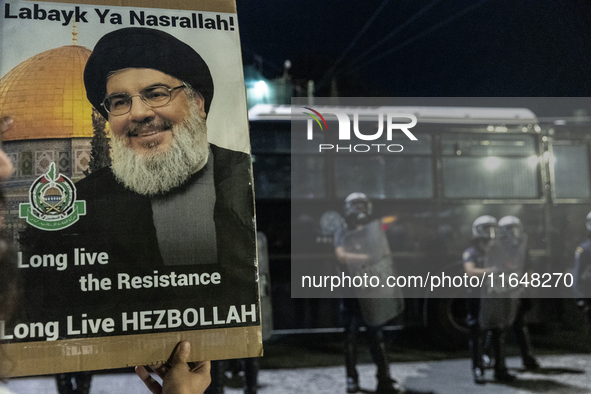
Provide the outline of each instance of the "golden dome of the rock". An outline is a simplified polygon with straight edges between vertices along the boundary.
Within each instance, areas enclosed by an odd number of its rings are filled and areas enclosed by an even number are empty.
[[[15,119],[15,126],[3,135],[4,141],[17,140],[57,138],[92,137],[92,105],[87,101],[83,80],[84,68],[91,51],[81,46],[71,45],[46,51],[34,56],[19,64],[0,79],[0,112],[1,116],[10,115]]]

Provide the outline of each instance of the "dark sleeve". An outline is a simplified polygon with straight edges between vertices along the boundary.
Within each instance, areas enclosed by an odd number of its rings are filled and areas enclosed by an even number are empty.
[[[335,232],[333,238],[333,244],[335,248],[344,246],[344,237],[345,231],[344,227],[339,227]]]
[[[462,255],[462,261],[464,264],[468,262],[474,262],[472,263],[476,264],[476,258],[475,253],[473,248],[469,248],[465,250]]]
[[[525,254],[525,258],[523,271],[526,272],[533,268],[532,265],[532,259],[530,254],[529,249],[527,249]]]

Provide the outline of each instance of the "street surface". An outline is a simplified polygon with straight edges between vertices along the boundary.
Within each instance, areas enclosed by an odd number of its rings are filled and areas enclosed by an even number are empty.
[[[498,393],[572,393],[576,394],[591,393],[591,354],[579,354],[577,355],[555,355],[538,357],[543,369],[535,373],[521,371],[520,359],[516,357],[508,357],[507,363],[512,372],[518,374],[520,380],[510,385],[494,383],[492,379],[492,371],[487,371],[488,383],[479,387],[473,383],[470,372],[470,362],[467,358],[441,361],[401,362],[391,363],[391,374],[398,380],[408,393],[436,393],[440,394],[477,393],[489,394]],[[340,366],[290,369],[262,369],[259,374],[259,394],[322,394],[345,393],[344,367]],[[118,373],[114,374],[97,374],[93,378],[90,394],[145,394],[149,393],[140,380],[133,373]],[[54,378],[49,377],[16,379],[9,382],[8,387],[19,394],[57,394]],[[372,393],[376,385],[375,366],[371,364],[363,364],[358,366],[363,393]],[[231,394],[243,393],[238,389],[226,388],[226,393]]]

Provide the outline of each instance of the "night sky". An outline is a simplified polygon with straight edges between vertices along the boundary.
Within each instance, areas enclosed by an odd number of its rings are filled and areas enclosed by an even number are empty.
[[[591,96],[591,2],[584,0],[571,1],[541,0],[385,0],[371,1],[349,0],[309,1],[297,0],[287,1],[237,0],[244,64],[254,64],[257,56],[262,58],[262,71],[265,77],[272,79],[282,75],[284,60],[289,59],[293,65],[291,73],[295,82],[313,79],[317,85],[316,96],[328,96],[332,77],[336,78],[339,96],[429,97],[446,96],[482,96],[513,97],[542,96]],[[373,15],[374,20],[347,53],[347,49]],[[393,36],[370,52],[364,53],[393,31]],[[331,77],[326,73],[342,55],[342,61],[337,64]],[[549,107],[544,115],[555,115]],[[379,7],[383,7],[379,14],[374,14]]]

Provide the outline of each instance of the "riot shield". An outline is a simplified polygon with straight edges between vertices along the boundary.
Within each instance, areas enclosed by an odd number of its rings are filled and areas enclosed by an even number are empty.
[[[262,335],[262,339],[265,340],[270,339],[273,327],[272,301],[271,292],[271,288],[268,253],[267,238],[262,232],[257,232],[257,245],[258,261],[259,281],[261,313]]]
[[[381,220],[374,220],[368,224],[344,234],[344,247],[349,257],[345,264],[345,272],[351,279],[351,284],[355,297],[359,299],[359,304],[365,323],[371,326],[377,326],[382,325],[400,314],[404,307],[404,302],[400,288],[387,286],[387,280],[389,276],[396,276],[395,266],[387,239],[382,228]]]
[[[524,290],[520,283],[524,273],[527,249],[527,236],[517,238],[508,238],[494,239],[488,244],[485,254],[485,267],[494,269],[492,273],[492,279],[488,273],[482,286],[479,322],[482,329],[505,328],[512,325],[516,316],[520,298]],[[518,280],[508,280],[514,278]]]

